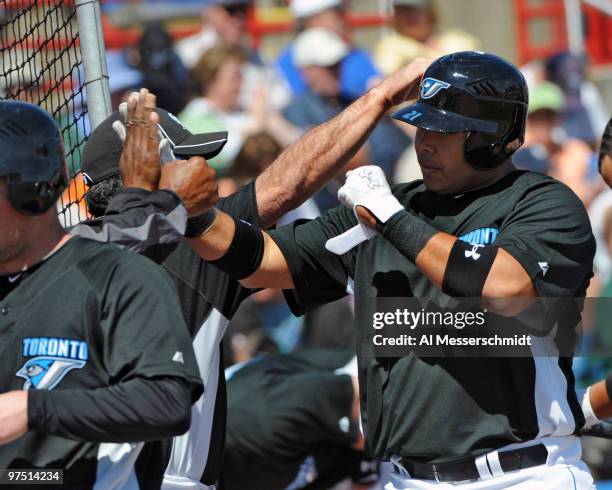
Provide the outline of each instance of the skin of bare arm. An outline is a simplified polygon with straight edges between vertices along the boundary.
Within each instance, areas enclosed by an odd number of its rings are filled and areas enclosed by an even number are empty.
[[[312,129],[283,152],[272,165],[256,179],[256,196],[262,228],[267,228],[288,211],[295,208],[317,192],[326,183],[335,177],[357,153],[383,115],[395,105],[417,97],[421,76],[432,61],[424,58],[419,58],[386,79],[372,89],[337,116],[325,123]]]
[[[484,306],[493,311],[504,316],[512,316],[522,311],[532,303],[532,299],[537,297],[537,293],[528,274],[518,261],[507,252],[500,248],[485,282],[482,293]],[[416,258],[416,265],[430,280],[437,288],[441,289],[449,257],[457,237],[440,231],[432,237]],[[373,229],[377,229],[376,219],[372,213],[362,206],[357,206],[357,215],[359,220],[367,226]],[[523,298],[525,301],[517,301],[516,298]]]

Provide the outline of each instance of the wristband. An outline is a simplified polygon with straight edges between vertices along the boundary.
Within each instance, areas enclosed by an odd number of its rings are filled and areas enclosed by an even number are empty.
[[[202,214],[198,216],[187,219],[187,224],[186,229],[184,235],[187,238],[196,238],[200,236],[210,228],[214,222],[216,217],[216,212],[215,208],[211,208],[211,209]]]
[[[588,428],[601,422],[596,416],[591,405],[590,400],[590,387],[585,390],[578,392],[578,396],[585,419],[585,428]]]
[[[428,242],[439,231],[434,228],[422,220],[406,210],[402,209],[391,216],[382,226],[381,232],[383,236],[397,248],[402,254],[414,263],[418,255]]]

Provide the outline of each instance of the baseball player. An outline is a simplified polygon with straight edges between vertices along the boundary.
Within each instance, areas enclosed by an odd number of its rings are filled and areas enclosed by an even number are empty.
[[[315,220],[298,222],[267,234],[219,213],[207,234],[209,242],[203,254],[237,275],[245,286],[288,288],[287,299],[296,315],[354,291],[355,301],[362,419],[367,451],[379,460],[392,461],[395,469],[386,489],[462,488],[473,489],[591,488],[592,478],[581,458],[581,445],[576,435],[585,421],[573,388],[571,359],[557,354],[556,332],[572,333],[580,319],[579,311],[543,301],[546,312],[530,357],[417,358],[413,352],[402,357],[376,357],[373,341],[372,302],[381,297],[412,296],[441,304],[457,297],[482,298],[497,318],[512,318],[530,304],[529,298],[584,297],[592,272],[594,241],[584,206],[569,188],[547,176],[514,169],[510,156],[523,142],[528,99],[526,82],[518,69],[501,58],[480,52],[461,52],[440,58],[431,64],[421,80],[418,102],[395,114],[396,118],[417,127],[415,146],[424,179],[389,188],[379,167],[365,167],[350,173],[338,194],[347,207],[340,207]],[[543,348],[547,356],[536,355]]]
[[[602,136],[598,164],[599,162],[599,170],[604,180],[611,189],[612,187],[612,118],[607,125]]]
[[[154,245],[176,244],[184,238],[188,214],[200,214],[215,204],[218,198],[214,171],[206,163],[204,158],[212,158],[221,150],[227,139],[227,132],[191,135],[190,143],[203,147],[196,155],[183,155],[189,160],[176,160],[170,148],[170,138],[184,138],[183,128],[174,122],[171,115],[165,111],[154,112],[157,97],[144,89],[128,97],[125,114],[116,114],[103,123],[101,131],[114,124],[121,135],[123,142],[114,137],[100,145],[92,144],[86,147],[85,157],[89,168],[97,175],[97,165],[100,160],[103,172],[108,156],[120,162],[117,170],[120,174],[122,187],[113,189],[113,198],[108,202],[108,193],[104,195],[103,207],[105,214],[72,227],[69,231],[73,235],[104,242],[110,242],[133,251],[141,252]],[[96,211],[97,203],[95,196],[90,193],[85,196],[91,210]],[[92,179],[85,173],[85,181]],[[166,128],[165,134],[158,128]],[[126,125],[121,121],[126,118]]]
[[[595,383],[579,393],[579,397],[585,417],[585,427],[589,428],[600,423],[603,420],[612,418],[612,373],[606,379]],[[598,162],[601,175],[610,188],[612,188],[612,118],[608,123],[602,136]]]
[[[212,222],[209,212],[189,219],[185,236],[189,239],[177,245],[154,246],[142,252],[162,266],[176,285],[195,351],[201,378],[207,388],[192,410],[192,423],[189,432],[173,441],[163,485],[164,489],[213,488],[220,472],[225,430],[225,381],[223,377],[220,343],[228,323],[242,301],[252,293],[220,269],[205,262],[200,255],[200,238]],[[382,82],[333,119],[310,131],[290,147],[257,179],[218,203],[217,210],[233,217],[265,228],[315,193],[345,165],[367,138],[377,122],[388,110],[411,94],[429,61],[420,59]],[[90,198],[95,195],[95,209],[90,209],[96,216],[104,213],[109,202],[122,186],[119,176],[119,156],[117,152],[95,152],[98,157],[92,160],[90,148],[103,147],[111,148],[119,143],[112,126],[119,116],[115,115],[94,130],[87,142],[81,164],[88,178]],[[166,125],[160,117],[162,130],[167,134],[179,134],[184,142],[191,136],[174,118],[169,117]],[[177,156],[188,155],[190,145],[182,145],[179,139],[173,149]]]
[[[31,486],[41,480],[32,475],[34,470],[63,469],[63,484],[54,487],[74,489],[113,488],[117,469],[106,456],[112,444],[154,440],[183,433],[189,428],[191,404],[202,394],[202,385],[176,293],[167,277],[147,260],[113,246],[71,236],[61,228],[54,205],[68,183],[63,144],[58,127],[46,111],[25,102],[5,101],[0,103],[0,222],[0,357],[3,367],[0,373],[0,468],[29,470],[18,480]],[[161,480],[160,462],[153,459],[145,474],[127,468],[127,479],[145,489],[149,478]]]
[[[288,354],[269,355],[257,358],[244,365],[233,366],[227,369],[228,416],[225,452],[220,486],[221,490],[249,490],[327,489],[350,475],[359,483],[370,484],[377,481],[377,465],[369,460],[362,451],[357,450],[363,443],[359,428],[359,401],[356,359],[350,349],[336,350],[311,349]]]

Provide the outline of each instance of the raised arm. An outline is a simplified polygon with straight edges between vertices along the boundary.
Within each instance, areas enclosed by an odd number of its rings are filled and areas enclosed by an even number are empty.
[[[430,63],[429,59],[419,58],[388,78],[372,89],[333,119],[313,129],[285,150],[269,168],[256,179],[257,202],[262,226],[266,228],[291,209],[295,208],[314,194],[337,174],[355,154],[364,143],[377,123],[390,108],[416,96],[421,76]]]
[[[278,246],[267,233],[256,228],[243,221],[237,221],[221,211],[217,211],[215,220],[210,228],[197,238],[189,239],[190,244],[195,251],[203,258],[235,278],[241,279],[243,285],[250,288],[261,287],[267,287],[283,289],[293,289],[294,283],[286,259]]]
[[[217,202],[217,186],[214,172],[202,157],[193,157],[186,161],[179,160],[168,162],[161,166],[160,160],[157,124],[158,117],[155,111],[155,96],[144,89],[138,94],[132,94],[128,100],[125,128],[119,121],[118,132],[124,143],[119,165],[123,186],[111,200],[104,215],[74,227],[70,233],[101,242],[111,242],[137,252],[143,252],[152,245],[173,243],[183,240],[188,216],[199,215],[212,207]]]

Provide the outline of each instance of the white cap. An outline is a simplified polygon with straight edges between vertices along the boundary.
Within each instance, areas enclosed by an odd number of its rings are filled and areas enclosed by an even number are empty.
[[[291,0],[291,10],[294,16],[298,18],[303,18],[308,17],[328,9],[330,8],[341,7],[342,1],[340,0]]]
[[[318,66],[327,67],[332,66],[340,62],[349,52],[349,48],[345,41],[337,34],[330,30],[322,28],[313,28],[302,32],[296,39],[293,46],[293,58],[295,65],[299,68],[303,68],[309,66]]]

